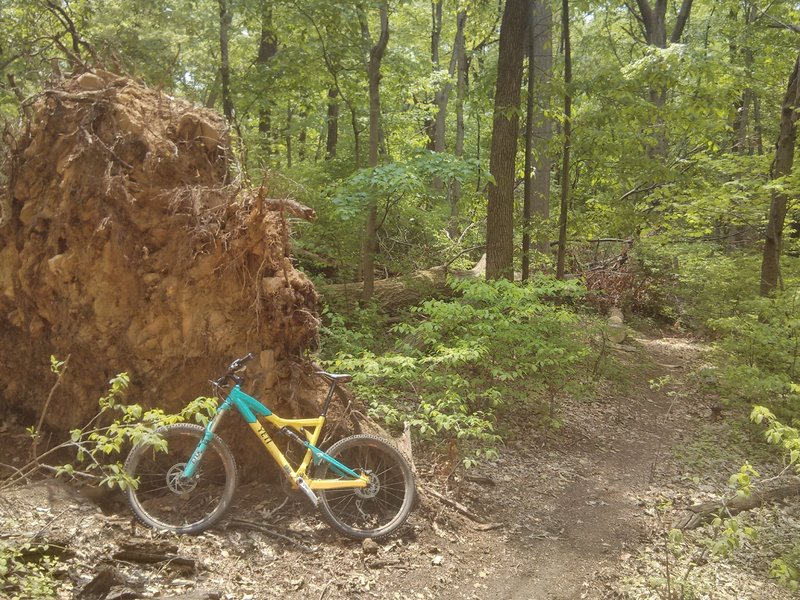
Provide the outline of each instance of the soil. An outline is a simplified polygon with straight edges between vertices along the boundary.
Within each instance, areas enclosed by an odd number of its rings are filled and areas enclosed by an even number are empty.
[[[10,543],[46,541],[62,549],[58,572],[58,598],[222,598],[233,600],[280,598],[491,599],[554,599],[666,598],[654,581],[665,574],[663,537],[683,507],[719,492],[736,461],[723,466],[704,462],[703,467],[719,467],[719,472],[705,472],[700,483],[685,477],[688,450],[722,434],[715,429],[715,399],[700,395],[690,376],[703,361],[704,346],[688,339],[640,337],[623,350],[612,350],[603,362],[618,381],[597,384],[591,397],[559,399],[557,413],[564,426],[546,434],[520,409],[499,458],[465,473],[418,454],[419,482],[442,491],[481,517],[481,525],[429,497],[397,536],[374,544],[349,541],[330,531],[300,497],[285,497],[278,486],[257,480],[242,487],[236,508],[222,525],[199,536],[163,537],[136,525],[122,505],[112,502],[101,509],[85,494],[59,481],[40,482],[0,494],[0,540]],[[673,577],[698,582],[690,598],[783,600],[792,596],[767,577],[770,555],[746,543],[741,558],[720,562],[706,556],[687,572],[685,564],[672,563]],[[800,516],[791,506],[778,518],[757,510],[754,518],[766,527],[772,522],[797,523]],[[3,433],[3,448],[25,447],[19,432],[11,428]],[[149,564],[133,558],[143,547],[156,558]]]

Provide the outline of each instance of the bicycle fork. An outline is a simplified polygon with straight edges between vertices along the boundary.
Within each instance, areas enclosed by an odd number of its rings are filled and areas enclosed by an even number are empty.
[[[185,465],[180,477],[183,480],[188,480],[195,476],[197,469],[208,446],[214,436],[215,430],[227,411],[231,408],[230,403],[224,402],[219,409],[206,426],[205,433]]]

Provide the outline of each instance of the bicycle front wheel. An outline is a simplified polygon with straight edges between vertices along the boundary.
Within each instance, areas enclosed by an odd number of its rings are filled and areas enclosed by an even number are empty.
[[[391,534],[405,522],[411,512],[416,494],[413,475],[407,462],[397,449],[383,439],[368,435],[356,435],[341,440],[332,446],[327,453],[358,473],[368,475],[371,483],[365,488],[334,490],[321,490],[319,508],[324,518],[335,530],[352,539],[380,538]],[[329,464],[323,461],[316,473],[318,478],[324,479],[330,476]]]
[[[126,472],[138,480],[138,486],[128,488],[127,495],[130,506],[136,517],[144,524],[159,531],[194,534],[201,532],[215,524],[223,515],[233,497],[237,482],[237,471],[233,455],[223,441],[215,436],[208,445],[193,477],[186,479],[181,477],[185,466],[204,434],[204,428],[194,424],[174,424],[156,430],[155,434],[167,442],[166,451],[152,443],[140,443],[132,449],[125,463]]]

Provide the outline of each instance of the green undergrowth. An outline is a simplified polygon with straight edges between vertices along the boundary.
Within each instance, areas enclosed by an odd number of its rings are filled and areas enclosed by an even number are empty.
[[[580,284],[574,281],[562,282],[548,276],[539,276],[524,285],[505,281],[488,282],[455,278],[450,284],[457,297],[449,300],[430,300],[412,309],[408,318],[383,330],[370,329],[363,321],[353,328],[330,315],[326,336],[327,363],[331,368],[353,373],[355,393],[369,404],[371,413],[397,429],[408,421],[418,439],[434,443],[458,439],[468,465],[478,457],[493,457],[500,442],[497,426],[498,415],[510,405],[526,404],[546,425],[549,413],[543,400],[568,391],[581,379],[576,374],[588,356],[585,321],[581,321],[572,304],[583,293]]]
[[[7,598],[11,600],[33,600],[55,598],[58,584],[56,578],[56,572],[59,566],[58,558],[54,555],[54,550],[47,545],[28,542],[16,544],[3,540],[0,544],[0,597]]]
[[[727,475],[719,470],[728,467],[731,488],[721,493],[746,495],[763,485],[764,476],[750,464],[763,465],[770,476],[770,485],[781,485],[782,479],[797,473],[800,459],[800,261],[796,256],[784,255],[781,262],[782,271],[781,290],[771,297],[759,297],[761,254],[754,248],[737,249],[713,244],[672,243],[654,236],[638,248],[634,258],[655,274],[663,289],[659,296],[666,299],[660,313],[680,324],[687,325],[708,338],[712,347],[705,365],[695,374],[703,393],[711,397],[718,406],[722,421],[706,425],[700,438],[681,449],[680,453],[699,482],[706,473],[716,473],[723,481]],[[800,586],[798,552],[783,543],[783,554],[775,558],[769,572],[781,584],[795,591]],[[757,543],[766,546],[773,544],[766,530]]]

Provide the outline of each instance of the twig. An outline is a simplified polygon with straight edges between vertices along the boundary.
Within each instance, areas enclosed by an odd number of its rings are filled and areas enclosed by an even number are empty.
[[[18,477],[18,479],[24,478],[25,474],[19,469],[9,464],[4,463],[0,463],[0,467],[8,468],[9,469],[15,471]],[[0,488],[1,489],[6,489],[4,488]]]
[[[249,528],[262,532],[270,536],[281,539],[307,552],[311,552],[314,550],[307,545],[297,541],[286,535],[277,532],[271,527],[263,525],[242,519],[230,519],[230,525]]]
[[[71,355],[68,355],[62,364],[55,383],[51,388],[45,403],[34,433],[31,451],[31,459],[38,465],[37,449],[40,432],[51,401],[55,392],[61,383],[65,372],[66,372]]]
[[[323,600],[323,599],[326,594],[331,583],[329,580],[325,585],[318,599],[319,600]]]
[[[482,524],[486,524],[485,520],[479,516],[473,513],[462,504],[452,499],[445,496],[429,486],[423,486],[423,489],[438,499],[445,504],[453,508],[458,512],[467,517],[474,522]]]

